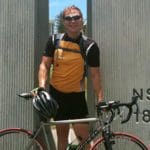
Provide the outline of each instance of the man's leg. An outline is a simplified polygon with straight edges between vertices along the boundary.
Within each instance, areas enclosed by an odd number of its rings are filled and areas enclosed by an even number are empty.
[[[73,128],[78,139],[81,143],[85,141],[83,140],[87,140],[86,139],[89,135],[89,124],[87,123],[82,123],[78,124],[73,124]],[[90,147],[90,143],[88,146],[87,144],[86,150],[88,150]]]
[[[58,147],[58,150],[66,150],[67,144],[68,144],[68,140],[69,126],[68,124],[63,124],[59,125],[56,125],[57,136],[57,140],[58,144],[57,143]]]

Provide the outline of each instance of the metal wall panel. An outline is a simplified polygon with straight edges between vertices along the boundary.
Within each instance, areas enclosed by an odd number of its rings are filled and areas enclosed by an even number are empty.
[[[1,92],[0,103],[1,104],[0,111],[0,116],[1,120],[0,124],[0,128],[15,126],[30,127],[32,126],[32,111],[32,107],[31,102],[26,102],[17,97],[17,94],[26,90],[30,90],[34,85],[34,39],[35,41],[34,35],[35,29],[34,22],[35,10],[33,9],[35,5],[34,1],[28,0],[25,1],[21,0],[1,0],[0,3],[0,43],[1,61],[0,66],[1,70],[0,79],[1,85],[1,89],[0,94]]]
[[[35,87],[37,79],[34,77],[37,77],[37,67],[39,63],[42,50],[43,49],[48,36],[48,1],[20,0],[0,0],[0,69],[0,84],[1,88],[0,93],[0,117],[1,119],[0,124],[0,128],[11,127],[17,127],[33,128],[33,115],[31,101],[24,101],[20,99],[17,95],[21,92],[28,91]]]
[[[88,11],[88,15],[92,15],[91,16],[88,21],[88,26],[91,27],[91,34],[92,38],[96,40],[101,50],[101,68],[103,76],[103,82],[105,94],[105,100],[111,100],[130,101],[134,93],[140,96],[139,101],[140,111],[139,122],[137,125],[135,122],[135,116],[133,115],[132,119],[126,124],[122,125],[118,122],[114,123],[113,128],[117,130],[118,129],[126,131],[126,130],[134,133],[141,137],[148,144],[150,140],[150,130],[149,126],[150,122],[150,85],[149,81],[150,73],[150,69],[149,65],[150,59],[150,46],[149,42],[150,36],[150,1],[148,0],[88,0],[88,7],[92,6],[91,11]],[[147,114],[144,114],[144,110],[146,110]]]
[[[40,1],[42,0],[0,0],[0,88],[0,129],[10,127],[18,127],[22,128],[29,129],[37,128],[39,125],[39,121],[36,114],[35,116],[32,107],[32,101],[27,101],[23,100],[17,96],[17,94],[31,90],[37,86],[37,74],[42,52],[48,37],[49,32],[48,27],[48,0]]]

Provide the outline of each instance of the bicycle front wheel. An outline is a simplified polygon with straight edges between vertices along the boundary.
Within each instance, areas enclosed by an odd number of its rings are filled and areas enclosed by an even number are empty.
[[[34,139],[33,140],[33,136],[31,132],[20,128],[9,128],[11,129],[6,129],[0,130],[0,150],[45,150],[44,147],[44,146],[40,141],[40,140],[36,138]]]
[[[115,132],[117,133],[113,133],[113,137],[111,139],[112,143],[113,143],[111,148],[109,149],[112,150],[148,150],[147,146],[138,138],[137,137],[127,133],[121,132]],[[99,138],[93,145],[91,149],[92,150],[106,150],[104,146],[104,138]]]

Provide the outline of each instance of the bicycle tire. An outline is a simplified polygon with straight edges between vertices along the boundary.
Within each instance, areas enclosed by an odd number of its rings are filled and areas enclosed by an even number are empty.
[[[35,138],[34,141],[33,139],[33,135],[31,131],[28,131],[24,129],[18,128],[7,128],[9,129],[4,129],[0,130],[0,150],[45,150],[44,148],[44,144],[42,144],[39,138]],[[31,144],[30,149],[28,146],[31,141],[31,140],[33,140],[32,143]]]
[[[148,147],[137,137],[131,134],[123,132],[115,132],[114,134],[113,132],[113,136],[111,140],[111,141],[115,142],[112,146],[112,150],[148,150]],[[101,138],[97,139],[96,143],[95,141],[90,150],[106,150],[104,146],[104,139],[102,136]]]

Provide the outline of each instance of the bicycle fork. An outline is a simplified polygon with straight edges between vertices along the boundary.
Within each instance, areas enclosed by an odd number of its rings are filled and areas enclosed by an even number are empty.
[[[113,133],[109,130],[108,131],[104,131],[103,130],[102,135],[104,138],[104,145],[106,150],[113,150],[112,147],[113,144],[115,144],[115,141],[111,138],[113,137]]]

